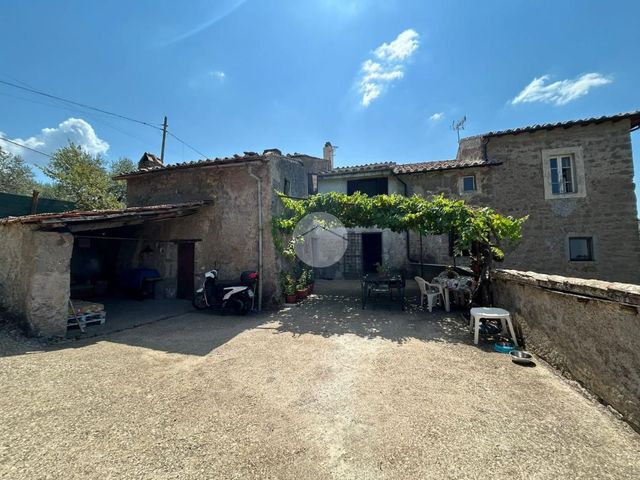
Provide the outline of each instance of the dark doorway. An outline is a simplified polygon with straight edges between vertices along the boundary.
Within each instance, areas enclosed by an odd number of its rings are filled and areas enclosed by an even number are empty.
[[[382,233],[362,233],[362,261],[364,273],[372,273],[376,272],[376,263],[381,264],[382,262]]]
[[[177,297],[184,299],[192,299],[194,294],[194,243],[188,242],[178,244],[177,286]]]

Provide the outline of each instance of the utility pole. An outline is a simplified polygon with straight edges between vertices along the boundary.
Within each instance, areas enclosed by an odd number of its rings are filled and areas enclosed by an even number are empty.
[[[164,159],[165,145],[167,130],[168,125],[167,121],[167,117],[166,116],[164,117],[163,130],[162,142],[161,151],[160,161],[164,164]]]

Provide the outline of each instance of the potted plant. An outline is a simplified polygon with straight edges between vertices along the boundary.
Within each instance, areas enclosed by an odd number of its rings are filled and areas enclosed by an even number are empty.
[[[307,297],[307,291],[306,286],[303,282],[299,280],[297,285],[296,288],[296,295],[299,301]]]
[[[292,304],[296,302],[297,298],[296,291],[296,285],[293,278],[290,274],[283,277],[282,284],[282,288],[285,298],[286,303]]]
[[[302,270],[299,281],[299,284],[303,286],[305,290],[306,294],[307,297],[311,291],[311,272],[310,270],[306,268]]]

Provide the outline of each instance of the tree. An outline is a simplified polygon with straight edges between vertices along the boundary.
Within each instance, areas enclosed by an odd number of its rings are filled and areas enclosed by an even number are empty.
[[[68,145],[54,152],[47,167],[43,168],[44,173],[54,181],[54,189],[57,198],[73,201],[79,209],[100,209],[121,208],[125,205],[119,201],[114,192],[114,183],[106,167],[104,159],[99,155],[93,156],[74,143]]]
[[[22,158],[5,151],[0,146],[0,192],[4,192],[9,193],[25,195],[31,195],[32,191],[36,186],[33,172],[30,167],[26,164]]]
[[[287,260],[295,256],[295,243],[301,239],[290,238],[286,248],[281,237],[292,233],[297,223],[309,213],[324,212],[331,214],[341,221],[346,228],[361,227],[375,227],[396,232],[415,231],[425,235],[454,234],[455,240],[454,248],[457,255],[470,250],[473,269],[480,281],[476,290],[485,306],[490,303],[490,271],[494,260],[500,260],[504,257],[503,244],[516,242],[522,237],[522,226],[528,217],[516,218],[501,215],[488,207],[473,207],[460,200],[449,199],[440,194],[429,199],[416,195],[407,197],[395,194],[370,197],[359,192],[352,195],[333,192],[314,195],[304,199],[294,199],[280,194],[285,210],[281,216],[273,218],[272,231],[276,247]]]
[[[111,190],[116,199],[126,205],[127,201],[126,192],[127,194],[127,185],[125,180],[115,180],[113,177],[129,173],[135,170],[136,166],[133,161],[125,157],[121,157],[110,165],[110,175],[112,179],[112,188]]]

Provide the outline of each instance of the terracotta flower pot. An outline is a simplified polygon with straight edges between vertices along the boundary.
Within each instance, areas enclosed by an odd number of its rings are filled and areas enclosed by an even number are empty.
[[[306,290],[302,289],[304,290],[297,290],[296,295],[299,300],[306,298]]]
[[[285,302],[291,304],[296,303],[297,299],[297,295],[285,295]]]

